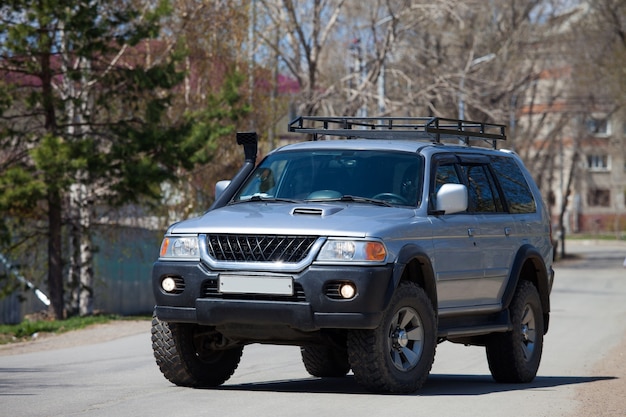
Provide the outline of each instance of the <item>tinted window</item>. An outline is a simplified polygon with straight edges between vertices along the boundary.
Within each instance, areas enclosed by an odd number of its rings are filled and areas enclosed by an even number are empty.
[[[455,167],[455,164],[442,164],[437,167],[435,178],[435,184],[434,191],[435,195],[443,185],[447,183],[462,184],[458,177]]]
[[[500,185],[504,193],[508,208],[510,213],[531,213],[536,211],[536,205],[532,193],[524,176],[520,168],[513,158],[501,157],[492,157],[492,166],[496,173]]]
[[[346,196],[381,199],[397,205],[414,206],[419,204],[418,198],[421,194],[423,173],[423,159],[414,153],[373,150],[330,150],[289,151],[276,152],[265,158],[234,197],[234,201],[245,201],[257,196],[266,199],[316,200],[323,199],[339,199]]]
[[[503,210],[494,182],[488,169],[487,165],[463,165],[463,169],[466,175],[468,183],[468,191],[470,203],[470,211],[477,212],[495,212]]]

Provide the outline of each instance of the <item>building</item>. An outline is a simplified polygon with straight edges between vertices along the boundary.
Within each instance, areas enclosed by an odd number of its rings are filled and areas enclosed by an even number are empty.
[[[617,111],[612,113],[594,113],[589,115],[584,122],[585,133],[580,142],[580,150],[579,173],[574,184],[575,192],[569,206],[571,213],[569,225],[572,231],[599,233],[604,232],[614,232],[622,236],[626,231],[626,145],[625,132],[626,124],[622,112]]]
[[[589,27],[585,20],[593,16],[589,4],[583,3],[558,16],[548,23],[552,42],[548,45],[535,45],[545,66],[520,104],[516,113],[520,135],[516,142],[522,149],[516,149],[526,161],[549,203],[554,226],[566,233],[615,234],[622,238],[626,233],[626,112],[620,108],[619,97],[614,94],[609,83],[604,82],[591,65],[577,54],[577,49],[596,45],[592,40],[581,47],[581,28]]]

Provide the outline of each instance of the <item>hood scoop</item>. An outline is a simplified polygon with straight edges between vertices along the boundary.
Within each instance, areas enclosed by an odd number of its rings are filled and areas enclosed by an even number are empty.
[[[332,215],[344,209],[340,207],[330,207],[326,208],[318,207],[297,207],[292,210],[291,215],[303,215],[324,217],[327,216]]]

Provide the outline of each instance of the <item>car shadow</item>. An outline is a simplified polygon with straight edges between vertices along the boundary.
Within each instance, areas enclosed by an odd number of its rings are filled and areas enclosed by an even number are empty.
[[[426,383],[418,393],[419,395],[434,396],[457,395],[481,395],[502,392],[530,390],[538,390],[563,386],[583,384],[615,379],[617,377],[609,376],[538,376],[531,383],[515,384],[496,383],[490,375],[438,375],[436,374],[429,377]]]
[[[417,392],[403,395],[424,396],[456,396],[461,395],[474,396],[502,392],[543,389],[571,385],[584,384],[615,379],[613,376],[591,376],[587,377],[571,376],[537,376],[532,383],[518,384],[508,384],[496,383],[490,375],[475,375],[431,374],[422,388]],[[373,394],[356,383],[354,376],[350,375],[343,378],[309,378],[271,381],[254,383],[224,385],[213,389],[229,391],[260,391],[292,393],[348,394]]]

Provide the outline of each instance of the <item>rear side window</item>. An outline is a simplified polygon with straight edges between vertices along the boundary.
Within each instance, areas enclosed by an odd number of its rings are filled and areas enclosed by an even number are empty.
[[[536,204],[533,195],[525,178],[520,168],[513,158],[493,156],[492,159],[492,167],[496,174],[499,183],[502,189],[510,213],[532,213],[536,212]]]

